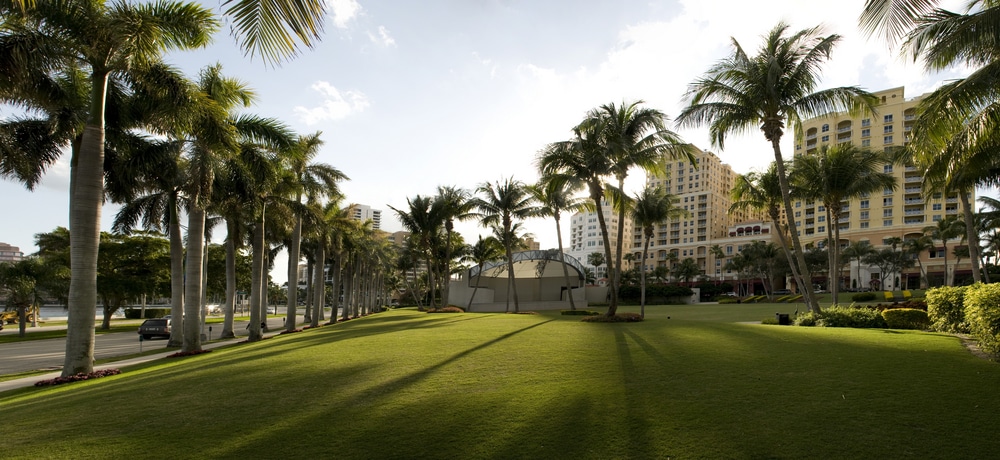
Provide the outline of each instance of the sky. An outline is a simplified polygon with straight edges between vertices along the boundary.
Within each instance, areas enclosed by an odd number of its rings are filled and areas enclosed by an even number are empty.
[[[164,59],[194,78],[202,67],[221,62],[224,74],[240,78],[256,90],[259,99],[246,113],[278,118],[302,135],[321,131],[324,144],[316,160],[335,166],[351,178],[341,185],[347,201],[382,210],[382,230],[402,230],[390,207],[407,210],[407,198],[434,194],[438,186],[455,186],[472,190],[484,183],[512,177],[528,184],[538,179],[534,158],[547,143],[566,140],[588,110],[607,103],[640,100],[673,119],[686,104],[683,96],[690,83],[731,52],[733,38],[752,54],[765,34],[781,20],[795,30],[819,26],[842,37],[823,73],[819,88],[856,85],[871,91],[904,86],[907,99],[932,90],[944,81],[968,74],[963,68],[930,75],[876,38],[865,38],[856,27],[864,0],[818,3],[801,0],[621,0],[611,1],[453,0],[397,1],[329,0],[323,41],[276,68],[243,54],[226,25],[207,49],[169,53]],[[0,182],[0,241],[20,247],[27,255],[37,250],[32,235],[68,225],[68,155],[64,155],[32,193],[10,180]],[[706,129],[675,129],[688,142],[715,153],[739,174],[765,167],[774,158],[769,144],[760,133],[729,137],[723,151],[712,146]],[[524,223],[544,249],[557,247],[554,221],[538,219]],[[472,221],[455,226],[469,243],[487,232]],[[103,208],[102,229],[109,230],[117,207],[109,203]],[[277,257],[272,279],[284,283],[286,256]],[[643,185],[643,172],[632,172],[626,188],[635,192]],[[792,135],[783,139],[783,151],[791,155]]]

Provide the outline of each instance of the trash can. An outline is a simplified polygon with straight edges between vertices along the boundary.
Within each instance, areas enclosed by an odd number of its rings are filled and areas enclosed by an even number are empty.
[[[776,318],[778,325],[790,325],[791,323],[789,316],[789,314],[786,314],[776,313]]]

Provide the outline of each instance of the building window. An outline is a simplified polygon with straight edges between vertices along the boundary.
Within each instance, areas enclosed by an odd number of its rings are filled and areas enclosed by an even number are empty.
[[[889,123],[893,122],[893,115],[891,114],[886,114],[888,115],[884,115],[884,123]]]
[[[829,141],[829,137],[828,135],[824,135],[823,137],[822,135],[821,141],[825,142]]]
[[[869,200],[861,200],[860,203],[860,207],[861,209],[865,209],[869,208]]]
[[[868,118],[861,120],[862,127],[866,127],[871,125],[871,120]]]
[[[884,195],[890,195],[893,193],[893,189],[890,187],[886,187],[884,190]]]
[[[869,219],[869,211],[861,211],[860,214],[860,219],[865,220]]]
[[[883,199],[883,205],[886,206],[892,206],[893,202],[893,199],[890,197]]]
[[[861,136],[864,137],[869,137],[870,135],[870,128],[866,128],[861,130]]]
[[[883,226],[886,227],[891,227],[893,224],[893,220],[891,219],[885,219],[883,222]]]
[[[936,203],[932,204],[932,210],[936,211],[940,211],[942,208],[942,204],[940,203]]]
[[[892,173],[893,171],[893,166],[890,164],[886,164],[883,169],[883,172],[886,173]]]
[[[795,211],[795,217],[801,217],[801,211]]]
[[[869,228],[869,222],[865,221],[864,221],[860,223],[860,228]]]
[[[800,202],[796,202],[795,206],[796,208],[800,208],[802,203]]]
[[[870,145],[870,139],[863,139],[861,144],[863,148],[864,147],[869,147]]]
[[[893,213],[893,211],[890,207],[889,209],[884,209],[883,213],[883,217],[892,217]]]
[[[825,232],[825,226],[819,226],[817,230],[819,233]]]
[[[821,130],[823,132],[828,132],[829,130],[829,124],[823,124]]]
[[[890,136],[884,136],[884,144],[889,144],[893,143],[893,136],[889,135]]]
[[[885,134],[889,134],[893,133],[893,125],[887,125],[883,127],[883,133]]]
[[[941,220],[942,218],[942,216],[940,215],[934,215],[933,214],[932,219],[933,222],[937,222]]]

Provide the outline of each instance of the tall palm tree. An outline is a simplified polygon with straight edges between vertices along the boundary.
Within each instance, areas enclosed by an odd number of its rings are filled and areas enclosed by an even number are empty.
[[[539,210],[532,197],[523,183],[512,178],[507,178],[495,183],[483,183],[477,189],[478,196],[472,200],[483,227],[492,227],[498,238],[504,245],[508,266],[508,285],[512,290],[515,313],[519,312],[519,304],[514,274],[513,259],[513,250],[519,239],[516,231],[520,221],[538,215]]]
[[[593,203],[593,208],[596,213],[603,243],[605,260],[610,264],[613,259],[607,223],[603,211],[605,199],[605,179],[614,174],[614,160],[601,145],[601,135],[605,121],[600,118],[588,118],[586,123],[582,123],[573,129],[574,137],[570,140],[549,144],[536,158],[537,168],[543,176],[562,176],[575,179],[586,184],[589,196]],[[617,309],[617,294],[613,289],[609,289],[609,306],[608,315],[613,316]]]
[[[447,307],[450,291],[449,287],[451,276],[452,248],[452,238],[454,227],[454,222],[467,220],[473,217],[473,208],[468,191],[454,186],[439,186],[436,195],[433,200],[433,206],[438,209],[437,213],[444,222],[445,235],[444,240],[444,256],[442,262],[443,267],[441,281],[442,305]]]
[[[469,300],[466,310],[471,311],[474,298],[478,289],[482,274],[483,267],[486,262],[499,259],[504,257],[505,249],[499,240],[492,236],[488,236],[484,238],[480,235],[476,243],[472,246],[466,257],[468,261],[474,262],[479,270],[473,292]]]
[[[541,216],[551,216],[555,221],[556,225],[558,249],[564,277],[564,282],[572,311],[576,309],[575,301],[573,297],[573,287],[570,280],[566,264],[561,233],[561,216],[564,211],[574,212],[583,210],[585,199],[572,196],[584,185],[569,178],[558,176],[543,176],[538,183],[529,186],[528,190],[539,204],[539,212]]]
[[[895,177],[891,174],[882,171],[882,167],[889,159],[886,155],[846,144],[840,144],[832,147],[823,146],[817,153],[797,156],[792,166],[792,180],[798,194],[803,198],[821,200],[826,210],[828,223],[826,231],[830,245],[830,275],[836,277],[830,287],[834,304],[839,304],[840,278],[840,220],[843,214],[843,201],[847,201],[887,189],[895,189],[897,185]]]
[[[648,252],[648,248],[655,232],[655,226],[670,219],[683,217],[690,213],[676,205],[677,201],[675,197],[667,192],[660,186],[653,187],[647,186],[643,191],[636,195],[632,212],[633,221],[635,226],[641,228],[644,236],[642,254],[640,264],[640,315],[644,318],[645,307],[646,277],[646,263]]]
[[[137,4],[119,2],[109,5],[99,0],[69,4],[59,1],[36,0],[31,8],[20,8],[10,3],[0,6],[5,20],[5,41],[15,46],[5,48],[4,63],[15,68],[42,63],[48,68],[86,67],[91,77],[91,95],[89,99],[89,115],[72,171],[71,248],[70,318],[67,327],[66,355],[62,375],[67,376],[93,370],[93,346],[96,302],[96,273],[100,228],[100,214],[104,193],[105,104],[109,76],[115,72],[127,72],[133,68],[141,68],[157,58],[163,50],[201,47],[207,44],[219,25],[212,11],[196,4],[167,1]]]
[[[704,76],[690,85],[687,94],[690,105],[682,111],[677,120],[680,126],[698,126],[708,124],[713,145],[722,149],[727,136],[734,133],[743,133],[759,128],[771,144],[785,212],[788,219],[792,246],[799,272],[796,281],[810,308],[819,311],[819,304],[812,292],[810,274],[794,222],[789,183],[780,144],[785,129],[801,131],[801,119],[828,115],[833,112],[846,111],[855,114],[874,109],[875,97],[858,87],[838,87],[814,92],[819,80],[820,66],[829,59],[833,48],[841,37],[835,34],[824,36],[820,27],[806,29],[787,35],[789,26],[780,22],[764,38],[764,42],[756,55],[747,55],[741,45],[733,38],[733,53],[710,68]]]
[[[927,274],[920,258],[921,253],[934,249],[934,244],[931,238],[925,234],[915,238],[908,238],[903,241],[903,247],[905,251],[916,259],[920,272],[920,278],[919,285],[920,289],[926,289],[928,285]]]
[[[643,100],[629,103],[623,102],[619,105],[612,103],[603,105],[589,112],[582,124],[592,124],[600,129],[598,133],[599,145],[606,156],[612,160],[611,172],[617,181],[617,187],[611,188],[612,192],[623,199],[627,198],[623,190],[625,181],[631,169],[638,167],[652,174],[662,174],[667,160],[685,159],[693,165],[696,163],[695,150],[691,145],[683,142],[679,135],[666,128],[667,115],[658,110],[642,107]],[[609,308],[608,316],[613,316],[619,287],[623,253],[624,223],[627,207],[619,207],[615,258],[608,260],[612,292],[615,305]]]
[[[944,277],[943,282],[945,286],[952,286],[953,276],[949,275],[948,258],[948,249],[947,244],[948,240],[960,237],[965,231],[965,224],[955,216],[949,216],[936,222],[936,224],[924,227],[923,232],[934,240],[940,240],[942,244],[943,250]]]
[[[329,164],[312,162],[322,145],[321,133],[317,132],[308,136],[300,136],[287,157],[287,166],[291,174],[290,183],[294,195],[293,204],[300,207],[303,195],[314,201],[328,195],[339,195],[338,181],[347,179],[346,175]],[[286,308],[286,331],[295,330],[298,295],[297,291],[298,279],[298,269],[300,258],[300,245],[302,237],[303,209],[293,209],[295,220],[293,232],[288,248],[288,266],[287,270],[288,290]]]

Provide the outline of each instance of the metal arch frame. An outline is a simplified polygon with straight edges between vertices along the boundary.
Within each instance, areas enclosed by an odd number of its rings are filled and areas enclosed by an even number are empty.
[[[560,262],[564,262],[576,271],[578,280],[585,281],[585,269],[578,259],[568,254],[562,253],[563,260],[559,259],[559,250],[530,250],[513,253],[512,258],[514,263],[535,260],[542,260]],[[507,260],[496,260],[487,262],[482,266],[482,270],[480,270],[479,266],[475,266],[469,269],[469,282],[471,283],[473,278],[477,277],[481,271],[485,271],[491,270],[500,266],[506,266]]]

